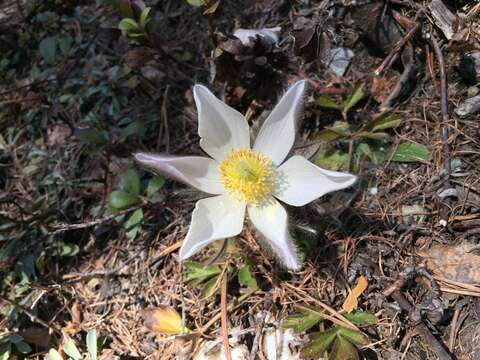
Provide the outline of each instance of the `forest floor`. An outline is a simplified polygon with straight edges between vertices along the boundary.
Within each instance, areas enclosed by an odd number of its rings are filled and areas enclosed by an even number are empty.
[[[2,1],[0,10],[0,360],[30,358],[62,359],[207,359],[228,359],[227,342],[233,359],[281,359],[320,358],[325,351],[329,359],[480,359],[480,87],[480,5],[476,1],[434,0],[347,1],[335,0],[188,0],[109,0],[63,1]],[[299,272],[290,272],[262,246],[261,237],[247,222],[241,234],[225,243],[216,242],[182,265],[177,254],[188,228],[195,202],[205,195],[177,182],[152,174],[135,163],[132,154],[137,151],[201,156],[192,87],[199,82],[244,115],[255,130],[291,83],[306,78],[308,89],[294,151],[322,167],[356,174],[360,178],[353,187],[325,196],[302,208],[287,207],[291,231],[304,264]],[[252,30],[241,40],[238,28]],[[187,332],[176,322],[181,318]]]

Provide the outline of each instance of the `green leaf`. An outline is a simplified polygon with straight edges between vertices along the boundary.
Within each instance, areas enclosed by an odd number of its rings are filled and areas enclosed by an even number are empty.
[[[183,263],[187,270],[186,280],[191,286],[195,286],[209,279],[213,276],[220,274],[221,270],[219,266],[215,265],[205,265],[191,261]]]
[[[398,146],[392,158],[392,161],[400,162],[404,162],[429,161],[433,158],[430,152],[427,147],[421,144],[410,142],[406,143],[403,143]]]
[[[218,277],[219,276],[214,276],[205,283],[202,290],[201,295],[202,293],[202,298],[207,298],[213,295],[218,289],[220,283]]]
[[[69,35],[64,35],[59,38],[59,47],[62,53],[62,54],[66,56],[70,52],[73,42],[73,38]]]
[[[100,336],[97,340],[97,345],[98,351],[101,351],[104,346],[106,343],[108,338],[106,337],[108,336]]]
[[[339,139],[343,137],[342,135],[336,132],[329,129],[325,129],[317,133],[316,138],[323,141],[330,142]]]
[[[365,311],[358,311],[356,312],[343,314],[344,317],[351,322],[356,324],[363,325],[372,325],[377,324],[378,320],[375,315],[369,312]]]
[[[358,133],[357,137],[364,138],[375,140],[385,140],[389,138],[389,134],[388,134],[384,132],[372,132],[365,131]]]
[[[137,235],[141,227],[140,225],[142,224],[143,220],[143,211],[142,209],[138,209],[134,211],[134,212],[127,221],[124,226],[126,228],[127,232],[126,234],[128,238],[133,240]]]
[[[8,336],[5,340],[6,340],[12,343],[18,343],[23,341],[23,337],[20,336],[16,334],[15,334]],[[5,339],[0,339],[0,341],[1,341]]]
[[[57,43],[55,38],[53,37],[47,37],[42,40],[39,45],[39,49],[40,53],[45,61],[48,65],[52,65],[55,64],[56,58],[56,51]]]
[[[213,14],[217,9],[220,3],[220,0],[218,0],[214,2],[202,13],[205,15]]]
[[[89,353],[90,357],[91,360],[96,360],[97,358],[97,351],[98,353],[97,344],[97,334],[95,329],[91,329],[93,330],[88,331],[86,338],[87,349]]]
[[[145,37],[145,34],[142,32],[129,32],[128,35],[129,37],[134,38],[141,38]]]
[[[72,244],[64,243],[63,241],[59,241],[58,243],[59,251],[58,255],[61,257],[68,257],[75,256],[79,251],[79,246],[76,244]]]
[[[302,357],[309,357],[307,358],[316,357],[320,357],[330,346],[336,337],[337,332],[336,329],[330,329],[326,331],[314,333],[310,336],[311,340],[301,351]]]
[[[205,0],[187,0],[187,2],[191,5],[196,7],[200,7],[204,5],[205,4]]]
[[[328,142],[334,141],[340,139],[347,137],[332,130],[328,129],[322,129],[324,130],[318,132],[316,136],[317,140],[320,140]]]
[[[317,106],[318,104],[320,107],[337,110],[341,110],[341,108],[334,100],[327,96],[321,95],[316,99]]]
[[[145,28],[145,27],[148,22],[148,16],[150,12],[151,8],[149,7],[145,7],[142,11],[140,15],[139,20],[140,27]]]
[[[128,169],[121,174],[120,183],[120,188],[124,191],[130,194],[139,196],[140,192],[140,178],[136,170],[132,169]]]
[[[329,149],[327,150],[323,149],[319,151],[315,162],[319,166],[331,170],[336,171],[341,169],[346,170],[348,166],[349,157],[347,153],[339,150],[333,150]]]
[[[329,358],[333,360],[358,360],[359,358],[358,352],[356,348],[347,340],[341,336],[338,336],[335,341]]]
[[[46,354],[45,360],[64,360],[62,356],[59,354],[57,350],[52,348],[47,355]]]
[[[351,94],[350,94],[344,102],[342,106],[342,112],[345,116],[348,111],[353,107],[364,97],[364,93],[363,90],[364,84],[362,83],[357,83]]]
[[[122,209],[134,204],[138,202],[138,197],[135,195],[121,191],[113,191],[110,195],[110,204],[113,208],[118,209]]]
[[[282,326],[285,328],[292,328],[295,332],[299,333],[308,330],[322,320],[321,315],[316,312],[312,311],[304,311],[304,312],[296,314],[289,316],[283,321]]]
[[[64,343],[63,347],[62,347],[64,352],[70,357],[75,360],[82,360],[82,356],[77,348],[75,344],[72,340],[69,340]]]
[[[331,126],[327,127],[323,130],[318,133],[316,137],[317,139],[327,141],[331,141],[335,140],[339,138],[346,137],[353,135],[353,130],[350,124],[344,121],[337,121]]]
[[[11,352],[11,343],[9,342],[5,342],[7,343],[3,343],[0,347],[0,360],[9,360]]]
[[[15,343],[14,344],[18,351],[23,354],[27,354],[31,352],[32,350],[30,346],[26,343],[24,341],[20,341]]]
[[[64,94],[62,95],[58,98],[58,101],[63,104],[67,103],[68,102],[72,99],[74,98],[74,96],[70,94]]]
[[[147,186],[146,193],[147,197],[150,198],[160,189],[164,186],[165,182],[165,178],[158,176],[153,176],[149,181]]]
[[[134,121],[129,124],[129,125],[122,129],[122,131],[120,137],[120,141],[124,141],[128,136],[132,135],[137,134],[141,136],[144,136],[146,132],[146,129],[144,125],[141,121]]]
[[[364,155],[368,158],[374,163],[372,164],[378,165],[387,160],[389,156],[389,155],[386,151],[381,148],[374,147],[362,142],[358,144],[356,148],[356,152],[358,156]]]
[[[85,142],[90,143],[97,145],[103,145],[107,143],[108,141],[108,135],[104,132],[93,128],[89,128],[87,129],[79,129],[75,130],[75,136],[79,138],[81,140]]]
[[[349,329],[342,327],[337,327],[338,333],[340,335],[347,339],[349,341],[357,345],[361,345],[362,346],[368,344],[368,340],[365,335],[364,335],[360,332],[355,330]]]
[[[248,287],[249,289],[253,289],[257,287],[257,283],[255,278],[252,276],[249,265],[243,265],[239,270],[238,274],[238,278],[240,285]]]
[[[134,20],[130,18],[125,18],[121,20],[118,26],[119,29],[128,33],[141,31],[137,22]]]
[[[366,131],[373,132],[398,127],[402,122],[402,118],[397,114],[393,114],[388,112],[379,116],[371,121],[366,127]]]

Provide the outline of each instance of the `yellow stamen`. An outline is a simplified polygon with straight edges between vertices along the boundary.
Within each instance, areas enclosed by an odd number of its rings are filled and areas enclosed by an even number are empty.
[[[219,166],[222,183],[229,194],[238,200],[250,203],[259,204],[268,200],[269,196],[272,192],[275,184],[274,168],[271,160],[262,154],[254,150],[246,149],[237,149],[231,151]]]

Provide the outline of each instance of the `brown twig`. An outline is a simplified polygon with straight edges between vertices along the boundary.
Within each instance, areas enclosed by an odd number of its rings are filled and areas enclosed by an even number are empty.
[[[413,48],[410,44],[405,47],[404,51],[405,57],[408,62],[404,65],[404,69],[399,79],[387,98],[382,102],[381,106],[380,106],[382,110],[387,110],[392,107],[395,101],[399,96],[402,91],[408,82],[411,78],[416,72],[416,68],[414,60],[414,53]]]
[[[8,263],[14,263],[21,254],[32,249],[36,247],[51,236],[59,234],[68,231],[72,230],[83,229],[91,227],[96,226],[105,222],[112,220],[117,217],[137,209],[141,207],[141,205],[138,205],[131,207],[114,214],[95,220],[87,222],[74,224],[57,224],[52,226],[56,229],[45,234],[41,236],[22,250],[24,251],[8,259]],[[21,234],[20,236],[14,237],[9,238],[8,241],[17,241],[21,239],[25,234]],[[59,210],[54,209],[51,211],[56,212]],[[32,222],[29,219],[28,222]],[[50,210],[46,211],[49,212]]]
[[[352,90],[353,89],[346,88],[326,87],[322,87],[319,82],[313,79],[308,78],[308,75],[304,73],[300,73],[300,75],[306,78],[309,86],[311,88],[317,92],[322,95],[344,95],[349,94]]]
[[[443,145],[443,159],[444,169],[447,174],[445,175],[447,176],[445,184],[445,188],[450,187],[449,180],[450,175],[451,171],[450,158],[450,150],[448,142],[449,138],[448,121],[448,99],[447,80],[445,63],[443,55],[439,44],[437,40],[432,36],[429,39],[429,43],[433,49],[438,62],[440,74],[440,94],[441,126],[441,130]]]
[[[433,60],[433,56],[429,45],[427,44],[425,45],[426,61],[428,72],[435,88],[437,90],[438,90],[438,86],[435,78],[434,65]]]
[[[452,229],[456,231],[461,231],[468,230],[473,228],[480,227],[480,219],[468,219],[461,221],[452,223]]]
[[[259,290],[257,286],[256,288],[251,289],[236,300],[235,303],[228,305],[227,310],[227,312],[230,312],[234,310],[238,307],[242,305],[243,301],[244,301],[249,297]],[[217,321],[221,318],[221,313],[222,312],[218,313],[209,320],[198,332],[198,333],[203,334]]]
[[[252,345],[249,357],[250,360],[254,360],[256,357],[259,347],[259,342],[260,338],[263,333],[263,329],[267,312],[268,311],[264,311],[260,316],[258,320],[258,322],[256,326],[257,327],[254,339]]]
[[[455,341],[457,328],[458,321],[461,309],[455,309],[454,315],[451,322],[451,327],[450,331],[449,342],[448,347],[451,352],[454,350]]]
[[[224,272],[222,281],[221,290],[221,332],[223,340],[223,344],[225,356],[227,360],[232,360],[229,344],[228,330],[227,313],[227,288],[228,280],[227,276],[228,276],[227,272]]]
[[[311,296],[305,291],[288,283],[285,283],[285,287],[291,289],[296,296],[303,299],[305,301],[309,301],[313,302],[318,305],[331,314],[331,316],[325,313],[318,313],[325,318],[333,322],[338,325],[355,330],[360,331],[358,327],[347,319],[340,313],[328,305],[317,299]],[[299,304],[297,307],[301,307]],[[313,310],[310,309],[310,311],[315,311]]]
[[[429,329],[421,320],[420,316],[417,314],[415,314],[415,309],[399,290],[395,290],[391,295],[391,296],[399,305],[402,309],[408,313],[409,318],[416,330],[423,338],[429,346],[429,347],[437,356],[439,360],[452,360],[452,357],[447,351],[444,347],[433,335]]]
[[[75,224],[60,224],[54,225],[56,229],[48,234],[49,236],[58,234],[66,231],[78,229],[82,229],[92,227],[109,221],[117,217],[130,212],[139,208],[138,205],[121,211],[117,213],[95,220],[87,222]]]
[[[414,27],[409,30],[403,38],[399,40],[392,50],[374,72],[375,75],[378,76],[380,75],[391,66],[398,56],[400,51],[406,44],[416,33],[420,28],[420,23],[416,23]]]
[[[214,49],[216,48],[218,44],[218,40],[215,33],[215,24],[213,11],[212,13],[205,13],[204,11],[204,15],[205,15],[207,19],[208,31],[209,37],[212,43],[212,45]],[[211,8],[210,7],[214,6],[214,1],[208,1],[205,3],[205,7],[207,10]]]
[[[443,144],[442,148],[443,166],[443,191],[451,188],[450,178],[451,172],[451,158],[449,142],[448,113],[448,98],[447,79],[445,61],[438,41],[431,35],[428,39],[429,43],[433,50],[437,59],[439,68],[440,78],[440,100],[441,122],[441,136]],[[439,210],[441,218],[448,221],[449,215],[449,206],[452,200],[447,198],[443,200]]]
[[[49,324],[41,319],[30,311],[29,309],[24,306],[17,303],[9,299],[2,296],[0,296],[0,300],[5,302],[8,303],[27,315],[31,320],[31,321],[39,324],[59,334],[61,334],[61,330],[56,326],[52,324]]]
[[[386,289],[382,292],[384,296],[388,297],[392,295],[395,291],[397,291],[402,288],[405,284],[405,279],[402,277],[401,277],[398,279],[393,283]]]

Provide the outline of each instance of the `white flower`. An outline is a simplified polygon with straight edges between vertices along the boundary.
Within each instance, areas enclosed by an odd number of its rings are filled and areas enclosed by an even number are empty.
[[[301,156],[293,156],[284,162],[294,143],[296,126],[296,120],[301,110],[306,85],[306,81],[298,81],[284,95],[265,121],[252,147],[250,145],[249,126],[244,116],[218,99],[205,86],[195,85],[193,92],[198,112],[198,131],[201,139],[200,146],[211,158],[195,156],[185,156],[177,157],[144,153],[134,154],[137,161],[164,174],[214,196],[199,200],[193,212],[190,227],[180,250],[180,260],[188,258],[213,241],[238,235],[242,231],[246,210],[252,223],[263,236],[281,261],[290,269],[298,269],[300,265],[288,227],[287,213],[278,200],[294,206],[302,206],[327,193],[351,186],[357,180],[354,175],[321,169]]]

